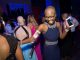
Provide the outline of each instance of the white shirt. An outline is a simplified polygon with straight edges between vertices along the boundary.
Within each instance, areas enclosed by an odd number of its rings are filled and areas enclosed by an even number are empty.
[[[71,17],[73,21],[71,22],[75,25],[72,27],[71,28],[71,32],[74,32],[76,27],[80,24],[79,23],[76,18],[75,18],[71,16],[69,17]]]

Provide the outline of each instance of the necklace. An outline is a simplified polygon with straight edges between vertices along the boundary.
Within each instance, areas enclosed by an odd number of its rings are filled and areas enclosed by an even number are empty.
[[[45,22],[45,23],[48,27],[53,29],[54,28],[56,27],[56,21],[53,25],[49,25],[49,24]]]

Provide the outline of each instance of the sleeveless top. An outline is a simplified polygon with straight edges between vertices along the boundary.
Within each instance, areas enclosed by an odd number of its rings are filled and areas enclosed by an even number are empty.
[[[7,60],[17,60],[15,55],[18,43],[17,39],[13,36],[12,35],[0,34],[1,35],[5,37],[8,43],[10,48],[9,55],[6,59]]]
[[[52,42],[53,45],[58,43],[59,31],[59,30],[56,26],[56,22],[52,25],[51,26],[47,23],[46,22],[44,23],[48,26],[48,30],[44,33],[45,42],[48,41],[46,42]],[[52,43],[50,43],[50,44],[51,44]]]
[[[26,27],[28,26],[22,25],[21,26],[17,26],[14,31],[14,33],[15,37],[19,40],[24,40],[30,37],[31,37],[31,32],[30,28]]]

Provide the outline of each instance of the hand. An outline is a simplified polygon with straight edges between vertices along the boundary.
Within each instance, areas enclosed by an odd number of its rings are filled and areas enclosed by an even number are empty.
[[[34,42],[34,38],[32,36],[30,39],[30,42]]]
[[[64,28],[66,29],[70,29],[71,27],[70,28],[67,22],[68,21],[64,21]]]
[[[70,28],[67,22],[68,21],[64,21],[64,29],[67,33],[69,31],[71,27]]]

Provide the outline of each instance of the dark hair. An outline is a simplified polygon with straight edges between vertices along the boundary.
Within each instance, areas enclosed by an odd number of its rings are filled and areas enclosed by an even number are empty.
[[[0,29],[0,33],[4,33],[5,29],[4,30],[4,26],[1,20],[0,21],[0,25],[1,23]]]

